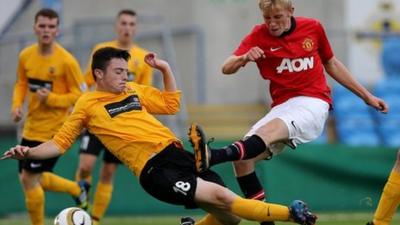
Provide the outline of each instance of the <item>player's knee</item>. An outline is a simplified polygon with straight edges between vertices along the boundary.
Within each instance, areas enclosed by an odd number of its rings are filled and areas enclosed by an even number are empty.
[[[114,175],[117,168],[117,165],[112,164],[108,163],[105,163],[102,168],[100,176],[100,180],[104,183],[111,183],[113,180]]]
[[[24,172],[20,174],[19,178],[23,188],[26,190],[34,187],[38,182],[38,178],[34,175],[30,173],[24,173]]]
[[[80,177],[85,178],[90,176],[92,172],[93,168],[93,166],[88,164],[81,164],[79,167],[79,173]]]
[[[229,210],[231,205],[233,201],[232,193],[225,188],[221,186],[222,187],[218,188],[214,193],[213,191],[214,197],[218,205],[224,210]]]

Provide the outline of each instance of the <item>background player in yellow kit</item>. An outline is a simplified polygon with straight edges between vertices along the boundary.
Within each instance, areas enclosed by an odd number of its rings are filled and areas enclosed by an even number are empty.
[[[400,203],[400,149],[397,154],[397,159],[383,190],[378,206],[375,212],[374,217],[372,222],[367,223],[367,225],[390,225],[394,215]]]
[[[23,131],[21,145],[33,147],[51,139],[62,125],[74,104],[86,87],[79,65],[74,57],[54,40],[59,32],[59,18],[56,12],[50,9],[41,9],[35,16],[34,31],[37,37],[37,43],[23,49],[20,54],[17,71],[17,79],[14,90],[11,113],[13,121],[18,122],[23,118],[23,103],[27,97],[28,109]],[[20,179],[25,195],[26,205],[32,225],[44,225],[44,191],[66,192],[75,197],[79,206],[83,208],[87,207],[87,186],[85,182],[78,183],[59,177],[51,172],[58,158],[54,157],[44,160],[19,160],[19,169]]]
[[[103,158],[103,162],[93,201],[93,206],[91,212],[93,219],[99,221],[104,215],[112,198],[113,182],[113,178],[118,166],[121,162],[105,148],[101,142],[93,135],[86,131],[82,137],[80,149],[79,165],[77,173],[77,180],[83,179],[91,183],[91,175],[97,158],[104,148]],[[115,24],[115,29],[117,36],[115,40],[110,41],[97,44],[93,50],[93,53],[100,48],[105,47],[113,47],[126,50],[130,53],[131,57],[128,63],[128,81],[133,81],[139,84],[148,85],[152,85],[152,68],[144,62],[144,57],[148,52],[136,44],[132,41],[136,33],[137,23],[137,15],[135,11],[128,9],[123,9],[118,13]],[[95,86],[95,82],[92,74],[91,65],[91,58],[85,73],[85,79],[89,87]]]

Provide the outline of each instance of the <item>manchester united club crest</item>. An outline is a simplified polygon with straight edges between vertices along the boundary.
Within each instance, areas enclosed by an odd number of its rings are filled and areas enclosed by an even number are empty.
[[[307,38],[303,41],[302,45],[303,49],[310,52],[311,51],[313,50],[314,44],[313,40],[309,38]]]

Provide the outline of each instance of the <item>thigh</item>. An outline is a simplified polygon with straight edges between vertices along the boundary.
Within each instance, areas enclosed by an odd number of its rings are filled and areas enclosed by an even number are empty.
[[[100,141],[96,136],[92,134],[87,131],[85,131],[82,135],[80,149],[80,154],[89,154],[93,155],[98,156],[104,147],[102,143]]]
[[[329,112],[329,104],[321,100],[316,98],[300,96],[290,99],[286,102],[276,106],[264,117],[256,123],[246,135],[246,137],[255,134],[257,130],[274,121],[280,121],[286,126],[288,133],[287,139],[280,142],[271,144],[270,147],[271,151],[275,154],[283,150],[285,145],[283,144],[290,140],[290,145],[295,148],[297,144],[307,143],[317,138],[323,131]]]
[[[109,149],[104,148],[103,159],[104,162],[116,164],[120,164],[123,163],[108,150]]]
[[[183,150],[173,149],[168,149],[162,151],[147,162],[140,176],[140,182],[145,191],[157,199],[164,202],[177,205],[183,205],[187,208],[198,208],[194,201],[194,196],[197,184],[196,178],[197,178],[196,172],[194,166],[194,158],[192,154]]]
[[[53,158],[42,160],[35,160],[31,159],[19,160],[19,172],[21,173],[23,169],[31,173],[40,173],[46,171],[52,171],[59,157],[55,157]],[[23,138],[21,141],[21,145],[30,147],[34,147],[40,145],[42,142],[25,139]]]
[[[289,100],[288,104],[287,109],[279,118],[283,120],[286,124],[289,130],[289,138],[292,142],[295,145],[309,142],[316,139],[322,133],[327,119],[329,114],[329,104],[320,99],[309,97],[305,97],[297,97]]]

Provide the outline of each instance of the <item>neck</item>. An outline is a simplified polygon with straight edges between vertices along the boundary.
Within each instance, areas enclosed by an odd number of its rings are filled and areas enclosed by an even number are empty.
[[[53,53],[54,45],[54,43],[48,44],[40,44],[39,42],[39,51],[41,55],[49,55]]]
[[[288,19],[288,23],[286,28],[285,31],[289,31],[292,25],[291,19],[292,21],[291,17],[289,18]]]
[[[118,47],[119,47],[125,50],[128,50],[132,47],[133,43],[133,42],[129,40],[130,41],[123,41],[119,40],[117,41],[118,43]]]

